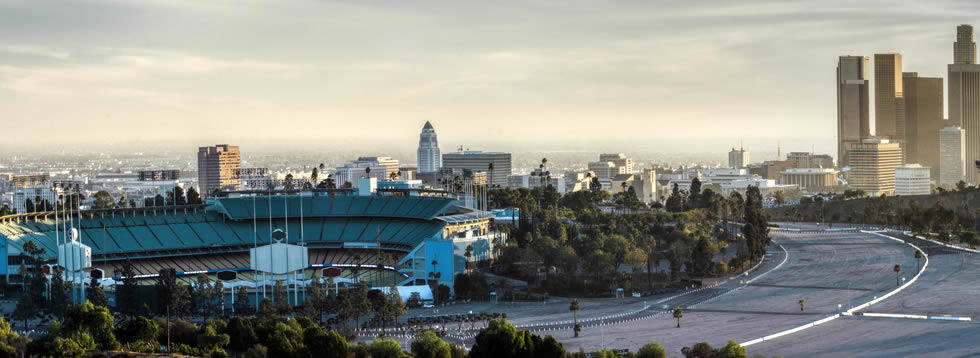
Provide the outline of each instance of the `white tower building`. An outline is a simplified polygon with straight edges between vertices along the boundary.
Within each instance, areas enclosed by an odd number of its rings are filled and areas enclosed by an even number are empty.
[[[427,121],[424,126],[420,135],[419,146],[417,152],[417,171],[420,173],[427,173],[436,172],[441,166],[441,156],[436,133],[431,123]]]

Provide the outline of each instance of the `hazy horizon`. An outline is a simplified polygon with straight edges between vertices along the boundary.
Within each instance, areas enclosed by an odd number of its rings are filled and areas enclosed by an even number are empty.
[[[172,152],[220,142],[257,147],[308,148],[321,143],[352,148],[414,148],[421,125],[428,119],[435,125],[444,152],[460,146],[486,150],[540,149],[614,151],[715,152],[744,143],[751,152],[774,152],[778,140],[785,152],[810,150],[835,155],[836,109],[834,74],[837,56],[896,51],[903,54],[905,71],[944,78],[958,24],[975,22],[980,5],[968,1],[894,2],[809,1],[789,3],[771,0],[730,3],[622,2],[608,5],[584,1],[480,3],[441,1],[402,2],[296,1],[275,4],[257,1],[160,1],[134,3],[121,1],[0,2],[0,98],[6,132],[0,141],[2,150],[73,150],[80,147],[137,148],[172,145]]]

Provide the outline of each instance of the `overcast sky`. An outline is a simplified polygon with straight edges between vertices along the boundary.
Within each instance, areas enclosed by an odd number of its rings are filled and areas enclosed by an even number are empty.
[[[832,143],[836,127],[834,77],[837,55],[897,51],[904,55],[905,71],[917,71],[923,76],[945,76],[945,65],[951,61],[956,24],[976,22],[980,8],[977,1],[546,1],[117,1],[0,1],[0,113],[3,144],[191,142],[197,143],[274,141],[377,142],[415,147],[422,124],[431,119],[446,150],[458,144],[513,141],[520,143],[650,143],[662,138],[693,138],[723,145],[737,144],[740,138],[795,138]]]

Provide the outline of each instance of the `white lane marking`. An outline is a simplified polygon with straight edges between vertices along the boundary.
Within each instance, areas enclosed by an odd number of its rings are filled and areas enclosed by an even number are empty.
[[[876,313],[866,312],[861,314],[861,316],[873,317],[896,318],[919,319],[928,319],[928,316],[920,315],[902,314],[880,313]]]

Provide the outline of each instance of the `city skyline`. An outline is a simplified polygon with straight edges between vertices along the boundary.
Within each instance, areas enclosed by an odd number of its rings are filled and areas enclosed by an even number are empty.
[[[675,138],[725,140],[724,149],[743,137],[771,141],[788,136],[823,146],[816,152],[834,152],[835,100],[826,78],[838,56],[895,52],[903,54],[903,69],[928,77],[944,77],[956,25],[974,23],[978,9],[967,1],[897,7],[881,14],[872,3],[852,4],[818,2],[791,4],[758,1],[720,6],[660,3],[613,6],[483,5],[442,3],[439,11],[424,12],[395,3],[360,4],[295,2],[287,6],[212,3],[207,5],[180,2],[28,4],[2,4],[0,28],[11,37],[0,40],[0,103],[5,107],[13,135],[5,139],[4,147],[183,141],[195,143],[306,142],[369,139],[395,140],[411,148],[419,124],[429,120],[438,125],[448,147],[474,140],[473,126],[493,126],[499,135],[520,143],[576,141],[653,140],[666,130]],[[205,20],[210,15],[225,15],[221,28]],[[352,16],[323,18],[314,14],[344,12]],[[521,21],[531,15],[543,21]],[[145,27],[151,14],[156,25]]]

